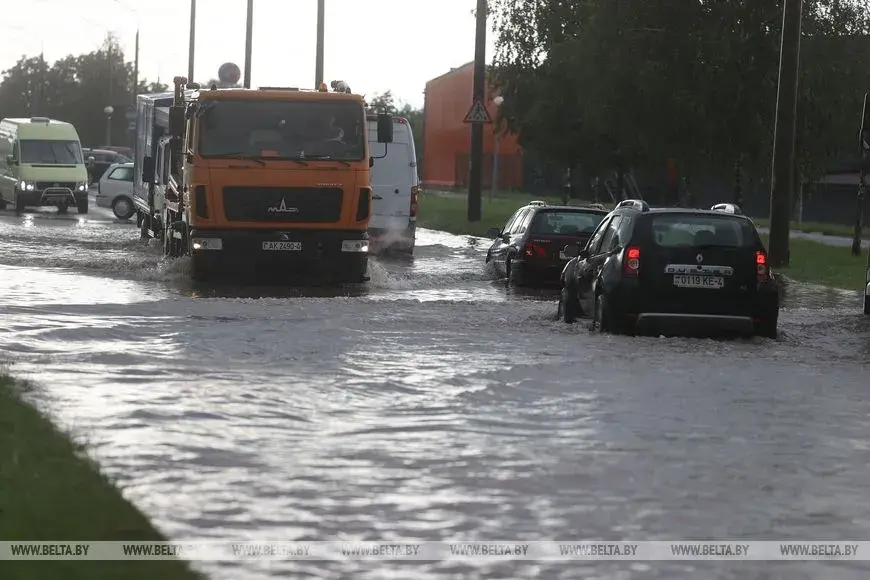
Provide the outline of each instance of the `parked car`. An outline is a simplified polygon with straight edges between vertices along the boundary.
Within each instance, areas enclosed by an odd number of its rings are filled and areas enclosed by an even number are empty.
[[[493,263],[498,275],[505,277],[508,284],[525,285],[545,285],[558,283],[564,264],[568,259],[559,254],[565,244],[585,243],[607,213],[603,206],[597,204],[593,206],[552,206],[542,201],[533,201],[517,210],[502,228],[491,228],[486,235],[494,240],[486,255],[486,263]]]
[[[96,202],[99,207],[111,208],[116,218],[123,220],[130,219],[135,213],[135,206],[133,200],[133,162],[113,164],[104,172],[99,181],[96,197]]]
[[[84,148],[82,151],[88,170],[89,179],[90,183],[97,183],[103,174],[112,164],[132,162],[132,159],[111,150]]]
[[[624,200],[605,218],[582,249],[576,244],[563,247],[563,253],[570,258],[562,274],[562,291],[559,302],[559,315],[566,323],[584,315],[592,316],[592,328],[604,332],[629,333],[641,329],[661,331],[697,329],[710,326],[776,339],[779,308],[778,282],[769,269],[767,252],[753,222],[734,204],[718,204],[709,210],[666,208],[652,208],[642,200]]]
[[[115,152],[132,160],[135,155],[133,149],[129,147],[119,146],[100,145],[95,149],[102,150],[106,150]]]

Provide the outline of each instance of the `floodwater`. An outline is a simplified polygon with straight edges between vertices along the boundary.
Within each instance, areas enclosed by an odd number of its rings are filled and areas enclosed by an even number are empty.
[[[14,373],[35,380],[28,397],[88,445],[92,455],[133,501],[172,539],[355,540],[385,541],[746,539],[859,540],[870,539],[870,412],[865,363],[870,357],[870,322],[860,314],[858,295],[798,285],[791,288],[781,318],[782,339],[720,340],[591,335],[582,323],[568,326],[554,320],[555,301],[544,293],[509,293],[482,268],[484,246],[472,239],[422,230],[413,261],[375,261],[368,285],[335,292],[190,287],[185,260],[164,261],[157,248],[139,242],[137,229],[94,212],[84,220],[44,213],[28,217],[0,214],[0,346]],[[274,562],[196,563],[214,579],[311,578],[543,578],[866,579],[870,570],[864,563],[596,562]]]

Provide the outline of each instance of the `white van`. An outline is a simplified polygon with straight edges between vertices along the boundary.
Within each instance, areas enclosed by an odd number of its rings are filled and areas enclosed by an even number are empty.
[[[377,124],[375,116],[368,115],[368,135],[370,151],[374,161],[371,172],[371,179],[373,198],[372,213],[369,225],[370,247],[372,251],[393,251],[412,254],[414,249],[417,207],[420,187],[417,170],[416,155],[412,131],[407,118],[393,117],[393,142],[387,144],[377,143]]]
[[[12,204],[18,213],[29,207],[57,206],[60,213],[66,213],[70,206],[75,206],[79,214],[88,213],[88,175],[78,134],[73,124],[41,117],[27,119],[0,119],[0,209]]]

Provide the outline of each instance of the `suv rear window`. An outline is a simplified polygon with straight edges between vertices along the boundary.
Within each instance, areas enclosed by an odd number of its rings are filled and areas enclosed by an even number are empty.
[[[710,246],[735,247],[741,248],[755,246],[757,239],[754,226],[746,220],[725,216],[698,214],[663,214],[650,217],[654,241],[661,247],[687,247]]]
[[[591,234],[600,223],[606,214],[599,214],[590,212],[552,211],[542,211],[537,213],[530,227],[530,234],[535,235],[566,235]]]

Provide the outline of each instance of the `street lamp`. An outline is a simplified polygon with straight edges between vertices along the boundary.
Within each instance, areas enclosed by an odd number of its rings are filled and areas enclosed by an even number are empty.
[[[105,114],[107,119],[106,130],[106,145],[109,146],[111,145],[111,120],[114,109],[110,104],[103,109],[104,114]]]
[[[497,116],[496,124],[494,131],[494,144],[492,168],[492,180],[489,198],[492,200],[494,194],[497,190],[498,174],[498,162],[500,138],[499,124],[499,120]],[[504,98],[500,95],[493,98],[492,101],[498,108],[504,103]]]

